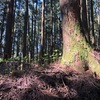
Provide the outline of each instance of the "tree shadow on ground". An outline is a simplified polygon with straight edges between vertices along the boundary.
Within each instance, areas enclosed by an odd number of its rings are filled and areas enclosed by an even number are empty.
[[[96,79],[91,76],[85,77],[82,75],[75,75],[74,73],[70,74],[59,73],[57,76],[57,74],[51,75],[46,75],[46,74],[41,76],[40,79],[40,80],[45,81],[45,83],[49,85],[54,88],[58,87],[56,86],[61,87],[63,87],[63,91],[64,91],[65,87],[64,89],[65,86],[66,88],[66,92],[64,92],[63,94],[59,91],[58,95],[59,97],[63,97],[65,98],[63,99],[66,100],[73,100],[71,99],[76,100],[99,100],[100,98],[100,80],[98,79]],[[64,93],[65,93],[66,96],[65,97],[64,96]],[[58,91],[57,88],[56,91]]]
[[[39,89],[39,88],[35,86],[36,87],[33,86],[32,88],[27,90],[23,95],[21,99],[22,100],[67,100],[64,98],[62,98],[58,96],[54,96],[47,93],[45,93]]]
[[[82,74],[71,72],[67,72],[65,73],[56,69],[54,70],[53,68],[52,70],[47,68],[47,69],[40,70],[38,69],[28,70],[21,75],[22,76],[16,77],[15,77],[18,73],[14,76],[7,77],[9,78],[1,78],[0,83],[0,96],[1,100],[99,100],[100,98],[100,79],[97,79],[92,76],[92,75],[87,74]]]

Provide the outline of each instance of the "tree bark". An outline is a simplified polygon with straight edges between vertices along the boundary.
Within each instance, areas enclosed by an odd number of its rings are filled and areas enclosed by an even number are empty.
[[[13,10],[14,2],[15,1],[11,0],[9,2],[9,4],[7,12],[7,20],[6,31],[5,42],[4,55],[4,59],[7,59],[11,57],[12,49],[12,35],[13,31],[12,33],[13,27]]]
[[[95,59],[93,54],[92,49],[87,43],[83,34],[81,31],[83,29],[80,29],[85,27],[83,26],[81,26],[80,13],[80,0],[60,0],[60,4],[62,16],[62,26],[63,42],[63,48],[62,63],[67,65],[68,66],[72,66],[77,67],[79,66],[84,68],[89,67],[91,67],[92,70],[97,72],[98,73],[100,72],[100,70],[96,70],[100,68],[100,66],[99,62]]]
[[[86,6],[87,2],[86,0],[82,0],[82,22],[83,32],[87,42],[90,44],[90,36],[88,26],[87,17],[88,19],[87,12],[88,14],[87,9],[87,4]]]
[[[45,4],[45,0],[43,0],[42,3],[42,10],[41,23],[41,42],[40,53],[39,57],[40,55],[40,61],[39,62],[40,64],[43,63],[43,59],[44,51],[44,10]]]
[[[25,17],[24,22],[24,29],[23,42],[23,57],[27,56],[26,55],[26,42],[27,32],[28,26],[27,28],[28,24],[28,0],[25,0],[26,2],[25,1],[26,5]]]
[[[92,44],[95,49],[96,43],[94,30],[94,17],[93,4],[93,0],[90,0],[91,6],[91,23],[92,33],[91,31],[92,39]]]
[[[2,49],[4,49],[2,42],[3,38],[4,30],[4,22],[6,18],[6,14],[7,6],[5,4],[4,11],[2,21],[1,29],[0,40],[0,56],[3,52],[2,51]]]
[[[97,1],[98,5],[97,3],[98,16],[98,34],[99,32],[98,41],[98,48],[100,51],[100,8],[99,4],[100,6],[100,1],[98,0]]]

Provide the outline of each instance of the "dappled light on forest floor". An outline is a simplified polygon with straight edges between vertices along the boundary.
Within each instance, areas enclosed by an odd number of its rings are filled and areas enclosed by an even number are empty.
[[[0,99],[3,100],[99,100],[100,96],[100,79],[95,77],[94,76],[91,71],[88,71],[81,73],[69,67],[62,65],[59,63],[55,63],[50,65],[49,66],[44,68],[40,67],[31,66],[29,70],[28,68],[27,71],[24,71],[16,72],[10,75],[1,75],[0,78]],[[16,74],[20,74],[19,76]],[[17,76],[19,77],[16,77]]]

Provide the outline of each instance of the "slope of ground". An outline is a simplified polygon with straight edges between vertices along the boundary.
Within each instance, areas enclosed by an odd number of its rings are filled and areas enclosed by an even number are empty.
[[[58,63],[54,63],[44,68],[33,66],[31,63],[31,67],[28,69],[20,72],[16,71],[11,74],[3,75],[3,73],[1,70],[0,81],[0,100],[100,100],[100,81],[99,77],[98,77],[90,71],[87,71],[79,73],[78,71],[73,68],[72,68],[65,66],[62,65]],[[0,67],[4,66],[5,65],[0,65]]]

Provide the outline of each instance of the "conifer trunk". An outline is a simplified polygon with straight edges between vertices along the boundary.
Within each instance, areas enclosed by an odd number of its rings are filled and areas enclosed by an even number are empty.
[[[85,37],[84,36],[84,35],[81,30],[83,30],[84,26],[80,26],[82,25],[82,21],[80,17],[80,0],[60,0],[60,4],[62,16],[62,26],[63,42],[63,48],[62,63],[68,65],[66,66],[82,67],[87,68],[85,67],[90,67],[92,70],[97,72],[98,74],[100,71],[100,69],[98,72],[98,70],[100,66],[99,62],[94,58],[93,50],[92,49],[86,41]]]
[[[14,22],[13,17],[13,11],[14,1],[13,0],[9,0],[9,5],[7,9],[7,18],[6,31],[5,42],[4,55],[4,59],[7,59],[11,57],[12,51],[12,40],[13,26],[13,20]]]

